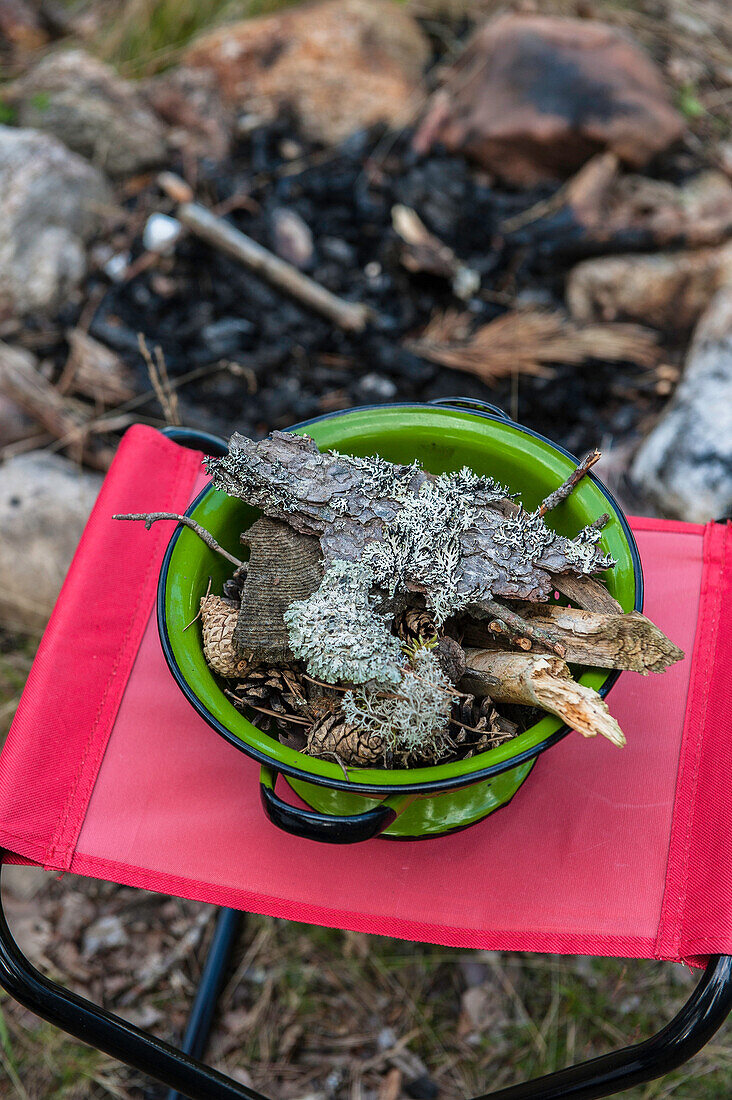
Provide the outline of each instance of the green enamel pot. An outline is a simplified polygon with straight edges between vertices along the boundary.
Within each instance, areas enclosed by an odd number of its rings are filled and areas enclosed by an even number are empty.
[[[212,590],[218,592],[231,570],[223,558],[206,547],[190,529],[179,526],[171,540],[161,570],[158,591],[158,624],[165,657],[181,690],[199,714],[232,745],[261,763],[260,794],[265,813],[277,826],[293,834],[331,843],[350,843],[378,836],[403,839],[437,837],[474,824],[508,803],[536,765],[538,757],[570,732],[558,718],[547,715],[511,741],[469,759],[436,766],[404,769],[349,768],[347,779],[338,764],[293,750],[257,728],[235,708],[224,693],[224,684],[209,668],[203,656],[200,628],[184,629],[196,615],[211,578]],[[507,485],[530,510],[568,477],[577,459],[551,441],[509,420],[499,409],[479,402],[448,398],[435,404],[400,404],[345,410],[297,425],[291,430],[312,436],[318,447],[360,456],[379,455],[398,464],[418,460],[433,474],[456,470],[466,465]],[[613,496],[591,473],[562,505],[549,513],[546,521],[560,533],[570,536],[605,511],[611,516],[602,533],[601,547],[618,562],[603,576],[609,590],[626,611],[642,609],[643,584],[639,553],[626,519]],[[258,511],[208,485],[187,511],[222,544],[237,557],[243,554],[239,536],[260,515]],[[574,670],[582,683],[606,695],[620,674],[614,671],[586,668]],[[212,438],[171,428],[173,438],[211,453],[224,453],[226,445]],[[306,806],[292,804],[275,791],[277,776],[282,776]]]

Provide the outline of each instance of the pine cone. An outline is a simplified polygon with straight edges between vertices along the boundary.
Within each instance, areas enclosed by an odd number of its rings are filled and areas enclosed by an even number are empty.
[[[473,695],[467,695],[454,704],[452,714],[454,721],[461,724],[459,728],[455,727],[454,740],[457,745],[470,745],[470,750],[464,758],[468,758],[476,753],[486,751],[512,738],[516,733],[517,728],[514,723],[500,716],[489,697],[475,699]]]
[[[386,749],[383,737],[377,733],[364,731],[351,726],[345,721],[340,711],[327,713],[315,722],[309,731],[306,750],[310,755],[317,756],[336,754],[344,764],[365,765],[383,763]]]
[[[300,715],[307,710],[308,700],[301,674],[293,669],[282,669],[251,668],[236,687],[235,697],[242,705],[274,711],[283,715]]]
[[[233,635],[237,622],[237,610],[226,600],[216,595],[210,594],[201,598],[200,605],[204,655],[209,666],[220,675],[227,678],[234,678],[244,675],[248,667],[249,663],[234,650]]]
[[[247,575],[247,563],[244,563],[236,569],[232,577],[226,580],[222,588],[222,593],[224,597],[232,601],[237,610],[240,606],[241,602],[242,589]]]
[[[397,635],[404,642],[417,642],[434,638],[437,633],[432,613],[425,609],[417,608],[407,608],[399,617],[397,621]]]

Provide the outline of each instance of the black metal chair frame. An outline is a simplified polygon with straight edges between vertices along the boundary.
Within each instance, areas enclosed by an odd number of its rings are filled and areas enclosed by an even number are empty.
[[[267,1100],[263,1095],[229,1078],[200,1061],[206,1046],[218,997],[242,916],[237,910],[221,909],[180,1050],[43,976],[23,954],[12,936],[0,899],[0,985],[23,1006],[69,1034],[170,1087],[169,1100]],[[690,998],[667,1026],[651,1038],[545,1076],[474,1098],[485,1100],[595,1100],[650,1081],[678,1067],[698,1052],[721,1026],[732,1008],[732,956],[713,956]]]

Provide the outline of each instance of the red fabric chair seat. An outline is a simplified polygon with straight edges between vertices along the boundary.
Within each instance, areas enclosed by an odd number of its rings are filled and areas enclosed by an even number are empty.
[[[154,602],[159,566],[173,527],[120,524],[110,518],[118,511],[183,511],[205,482],[199,454],[178,446],[151,429],[138,425],[126,434],[92,514],[42,643],[0,762],[0,843],[14,859],[288,919],[465,947],[612,955],[704,962],[710,954],[732,953],[732,724],[729,700],[732,665],[732,525],[693,525],[644,519],[632,520],[646,575],[646,612],[686,651],[686,659],[660,676],[623,673],[609,700],[628,738],[626,749],[572,735],[544,754],[508,808],[463,832],[419,843],[378,841],[327,850],[280,832],[264,816],[259,802],[258,766],[212,731],[182,698],[165,664],[157,636]]]

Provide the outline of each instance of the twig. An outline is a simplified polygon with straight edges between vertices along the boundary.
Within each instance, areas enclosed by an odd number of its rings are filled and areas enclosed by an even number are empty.
[[[225,694],[240,704],[258,712],[274,717],[279,720],[286,721],[296,724],[308,726],[312,724],[310,721],[293,716],[284,714],[270,709],[258,706],[238,696],[232,691],[225,689]]]
[[[532,643],[529,638],[511,628],[503,619],[494,619],[489,624],[489,630],[493,633],[505,637],[509,643],[525,651],[531,650]]]
[[[601,530],[605,527],[610,520],[610,516],[609,513],[603,513],[594,520],[587,526],[590,528]]]
[[[177,394],[171,384],[162,350],[159,346],[155,346],[155,362],[151,356],[142,333],[138,333],[138,343],[141,354],[146,364],[150,380],[168,425],[181,425]]]
[[[538,514],[542,517],[549,511],[556,507],[568,498],[577,485],[601,457],[601,452],[597,448],[586,456],[563,484],[553,492],[539,505]]]
[[[202,614],[203,608],[203,600],[199,600],[199,608],[194,618],[187,623],[183,630],[185,632],[197,621]],[[209,576],[208,584],[204,599],[210,595],[212,583],[212,578]]]
[[[472,613],[477,613],[482,617],[489,616],[492,621],[499,621],[513,632],[515,636],[534,641],[549,649],[560,657],[564,657],[565,653],[564,647],[558,638],[549,631],[534,625],[526,620],[519,614],[500,602],[490,599],[484,599],[467,609]]]
[[[190,517],[181,514],[164,512],[132,514],[117,514],[112,517],[117,520],[142,521],[148,531],[154,522],[161,520],[171,520],[182,524],[190,529],[211,549],[219,553],[238,568],[244,567],[244,563],[221,547],[211,534]]]
[[[251,270],[267,279],[271,283],[329,319],[346,331],[363,331],[374,312],[364,304],[349,302],[335,295],[282,259],[198,203],[182,202],[176,212],[177,219],[200,239],[233,257]]]
[[[324,751],[320,753],[318,758],[333,757],[334,759],[341,769],[346,781],[350,782],[351,778],[349,774],[345,763],[336,751]]]

